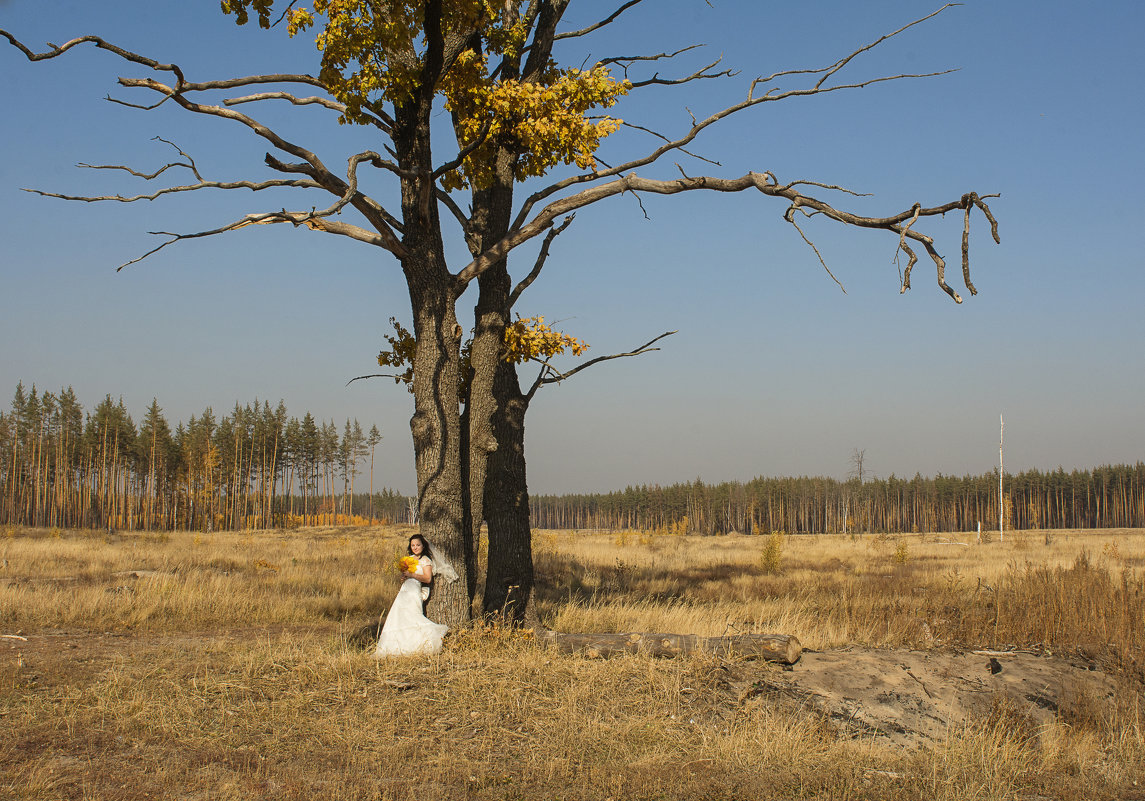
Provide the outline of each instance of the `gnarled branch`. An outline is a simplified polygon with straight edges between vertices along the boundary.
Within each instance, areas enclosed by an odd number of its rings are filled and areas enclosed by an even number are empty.
[[[181,167],[190,170],[197,179],[197,183],[163,188],[152,193],[129,196],[120,195],[90,196],[69,195],[28,188],[21,190],[43,196],[72,201],[93,202],[109,201],[122,202],[151,201],[165,195],[210,188],[219,189],[248,189],[254,191],[283,187],[302,188],[323,188],[316,181],[295,179],[289,180],[274,179],[263,181],[250,181],[246,180],[226,182],[204,180],[193,158],[172,142],[157,136],[152,139],[162,141],[176,149],[187,162],[171,162],[150,173],[141,172],[128,166],[115,164],[97,165],[81,163],[76,166],[87,169],[123,171],[147,181],[154,180],[168,170]]]
[[[962,299],[942,281],[945,264],[933,246],[933,239],[902,224],[914,216],[927,217],[940,216],[950,211],[976,205],[988,214],[988,208],[981,198],[976,203],[968,193],[955,201],[932,207],[913,206],[908,210],[885,217],[869,217],[837,208],[824,200],[801,193],[796,187],[813,182],[799,181],[779,186],[772,174],[752,172],[738,178],[728,179],[703,176],[668,180],[645,179],[632,174],[607,183],[589,187],[575,194],[550,203],[525,224],[511,229],[509,233],[458,273],[458,280],[464,283],[475,278],[520,244],[546,231],[555,218],[624,192],[645,192],[668,195],[697,190],[738,192],[753,188],[768,196],[786,198],[791,204],[788,215],[795,209],[806,208],[847,225],[887,230],[899,235],[900,243],[907,238],[922,243],[935,263],[940,285],[958,303]],[[992,221],[992,231],[997,239],[997,230]]]
[[[381,235],[363,228],[338,221],[323,219],[318,212],[292,212],[280,211],[247,215],[239,220],[214,229],[190,233],[180,233],[164,231],[148,232],[154,235],[168,236],[170,239],[140,256],[119,266],[117,272],[128,266],[140,262],[170,245],[183,240],[202,238],[230,232],[254,225],[282,223],[290,223],[296,226],[305,226],[310,229],[345,236],[369,244],[388,249],[386,241]]]
[[[724,119],[764,103],[781,101],[789,98],[809,96],[862,88],[884,82],[938,76],[955,71],[947,70],[929,73],[887,75],[849,83],[827,85],[826,81],[837,74],[840,69],[860,54],[920,23],[930,19],[952,5],[947,4],[935,12],[912,22],[870,44],[859,48],[828,66],[814,69],[780,71],[766,77],[755,78],[749,85],[747,96],[744,100],[718,111],[699,121],[693,117],[692,126],[683,136],[664,144],[643,156],[606,169],[568,177],[543,188],[526,199],[513,222],[514,227],[522,227],[536,204],[572,186],[595,182],[605,178],[622,175],[655,162],[668,153],[686,147],[705,130]],[[756,94],[759,87],[768,85],[778,78],[799,75],[820,75],[820,80],[810,87],[781,91],[772,88],[761,95]]]

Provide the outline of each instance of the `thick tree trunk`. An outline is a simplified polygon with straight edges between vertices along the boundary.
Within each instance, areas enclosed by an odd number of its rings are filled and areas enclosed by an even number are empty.
[[[533,597],[534,574],[531,547],[531,531],[524,447],[524,424],[529,401],[520,392],[515,366],[502,360],[497,372],[493,391],[499,404],[492,420],[492,427],[498,446],[490,455],[484,502],[490,544],[483,604],[485,615],[502,615],[506,621],[517,624],[527,621],[536,624]]]
[[[621,653],[640,653],[656,656],[672,657],[693,652],[702,652],[758,659],[786,664],[794,664],[800,659],[802,650],[799,640],[792,635],[740,635],[706,638],[693,635],[642,633],[598,634],[570,634],[541,630],[536,633],[539,641],[550,644],[567,653],[581,652],[589,658],[604,658]]]
[[[417,472],[420,533],[432,543],[432,548],[456,566],[461,577],[457,582],[435,581],[427,615],[454,628],[470,620],[469,551],[466,544],[467,528],[461,466],[461,443],[459,354],[462,331],[455,314],[458,286],[446,266],[437,207],[433,196],[432,165],[429,137],[432,95],[397,108],[394,136],[400,166],[411,176],[402,179],[402,206],[405,229],[402,243],[407,252],[401,261],[410,294],[415,340],[413,391],[416,410],[410,421]]]
[[[509,300],[513,284],[506,263],[503,259],[478,278],[479,293],[474,312],[475,324],[470,353],[471,369],[465,417],[467,443],[466,466],[466,485],[469,495],[469,524],[474,545],[479,541],[482,522],[489,522],[489,562],[499,559],[503,544],[486,506],[490,498],[487,482],[505,483],[496,473],[495,460],[502,446],[500,433],[495,430],[495,419],[501,414],[505,399],[499,395],[499,376],[505,367],[513,368],[503,360],[505,330],[510,318]],[[494,185],[474,192],[473,223],[469,245],[474,257],[507,234],[511,219],[514,182],[512,153],[502,149],[498,152]],[[488,611],[489,582],[483,606]],[[472,559],[472,567],[476,571],[478,560]]]

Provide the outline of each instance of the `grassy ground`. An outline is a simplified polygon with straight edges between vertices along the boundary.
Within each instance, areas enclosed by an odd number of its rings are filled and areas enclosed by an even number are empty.
[[[1079,654],[1119,678],[1122,703],[1036,728],[1001,707],[932,748],[906,750],[840,735],[827,720],[748,690],[779,667],[699,656],[671,661],[629,656],[601,662],[545,651],[525,636],[494,628],[456,633],[440,656],[375,662],[351,637],[388,605],[398,585],[390,565],[409,532],[396,527],[278,532],[106,536],[82,531],[0,530],[0,636],[0,676],[0,798],[576,799],[809,798],[930,799],[1145,798],[1145,732],[1139,704],[1145,615],[1145,532],[1019,532],[980,546],[967,536],[690,538],[628,533],[537,532],[541,614],[551,628],[568,631],[773,632],[796,634],[809,649],[857,646],[935,648],[1019,646]]]

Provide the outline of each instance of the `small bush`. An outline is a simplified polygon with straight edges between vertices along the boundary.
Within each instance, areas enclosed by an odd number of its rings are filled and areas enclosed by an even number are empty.
[[[782,570],[783,531],[772,531],[769,535],[762,551],[760,560],[763,573],[769,575],[779,575]]]

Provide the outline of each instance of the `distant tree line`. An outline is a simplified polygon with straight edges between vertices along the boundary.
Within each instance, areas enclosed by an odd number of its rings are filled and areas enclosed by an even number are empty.
[[[640,486],[605,494],[563,495],[535,495],[530,498],[533,527],[563,529],[636,529],[708,534],[784,531],[788,533],[974,531],[980,522],[983,530],[998,529],[998,475],[996,471],[978,476],[938,476],[838,481],[830,478],[766,478],[709,485],[699,480],[670,486]],[[1145,462],[1132,465],[1103,466],[1090,470],[1027,471],[1004,477],[1007,529],[1145,527]]]
[[[0,411],[0,524],[147,530],[206,530],[380,522],[416,522],[415,503],[394,490],[355,494],[355,481],[372,470],[374,450],[382,438],[375,425],[365,434],[357,421],[318,423],[309,412],[300,419],[288,416],[285,405],[256,400],[219,418],[210,408],[172,429],[155,399],[137,426],[121,401],[108,397],[86,413],[70,387],[55,393],[27,389],[19,383],[8,412]],[[763,478],[709,485],[699,480],[665,487],[641,486],[605,494],[531,496],[531,519],[533,528],[653,530],[708,534],[784,531],[791,533],[876,531],[881,532],[967,531],[998,528],[998,476],[996,471],[977,476],[900,479]],[[1007,529],[1145,527],[1145,462],[1084,470],[1029,471],[1005,476]]]
[[[70,386],[58,393],[30,391],[19,383],[9,412],[0,412],[0,524],[119,529],[233,529],[404,519],[407,513],[406,499],[392,490],[358,496],[352,491],[358,476],[368,469],[372,488],[373,452],[382,438],[375,425],[365,434],[357,420],[347,420],[341,431],[333,421],[318,423],[309,412],[300,419],[289,416],[281,400],[274,409],[266,401],[235,406],[229,415],[218,416],[209,408],[172,429],[155,399],[137,426],[122,402],[108,397],[86,413]]]

